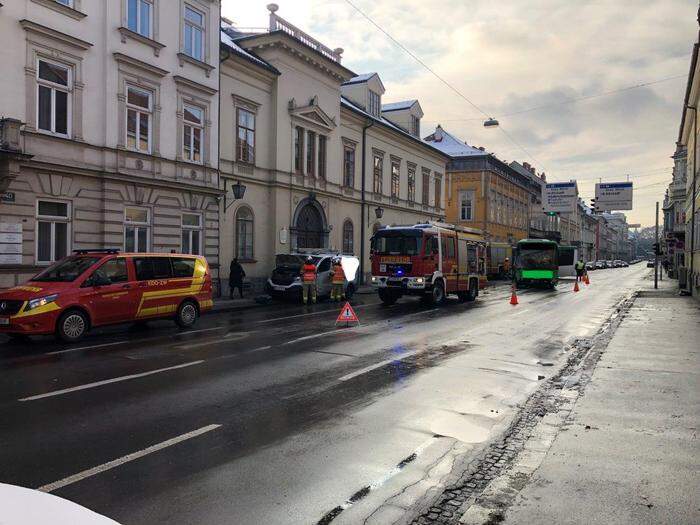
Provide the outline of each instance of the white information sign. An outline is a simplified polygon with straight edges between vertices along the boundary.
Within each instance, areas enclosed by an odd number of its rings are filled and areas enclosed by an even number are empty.
[[[543,203],[543,212],[568,213],[573,213],[578,199],[578,190],[576,181],[561,183],[547,183],[544,188]]]
[[[22,263],[22,223],[12,223],[0,222],[0,265],[14,265]]]
[[[599,183],[595,185],[595,207],[600,211],[633,210],[633,182],[621,182],[619,183]]]

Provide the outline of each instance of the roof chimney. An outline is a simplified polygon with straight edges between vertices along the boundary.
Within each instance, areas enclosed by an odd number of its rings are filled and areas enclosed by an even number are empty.
[[[485,151],[485,148],[483,146],[479,146],[478,149],[481,151]]]
[[[528,162],[523,162],[523,167],[529,171],[530,171],[531,166],[530,165]]]

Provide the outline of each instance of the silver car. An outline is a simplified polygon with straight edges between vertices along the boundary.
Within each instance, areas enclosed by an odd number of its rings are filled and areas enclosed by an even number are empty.
[[[266,292],[274,298],[286,298],[301,299],[302,293],[301,269],[307,257],[311,256],[317,270],[317,297],[325,297],[330,296],[332,286],[331,277],[332,262],[334,258],[339,257],[343,259],[350,258],[357,260],[354,256],[341,255],[332,253],[315,253],[311,254],[301,253],[277,254],[275,260],[275,267],[266,285]],[[349,299],[357,289],[360,276],[356,274],[354,280],[345,282],[345,297]]]

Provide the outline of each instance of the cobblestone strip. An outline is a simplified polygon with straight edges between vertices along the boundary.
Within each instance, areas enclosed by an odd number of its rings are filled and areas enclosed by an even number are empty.
[[[447,487],[431,506],[411,522],[414,525],[455,525],[459,523],[459,519],[480,496],[491,482],[506,472],[523,450],[526,443],[535,428],[544,416],[558,412],[561,406],[567,404],[567,400],[559,395],[562,389],[582,391],[590,379],[593,369],[625,314],[634,302],[636,294],[631,297],[626,297],[616,304],[614,312],[593,338],[576,340],[572,345],[566,363],[558,372],[539,387],[526,401],[502,436],[486,447],[484,451],[469,463],[465,471],[457,482]],[[490,525],[500,522],[497,513],[483,524]]]

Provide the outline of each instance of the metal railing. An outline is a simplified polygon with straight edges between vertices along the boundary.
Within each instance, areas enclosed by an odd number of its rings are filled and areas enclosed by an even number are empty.
[[[343,49],[339,48],[333,50],[324,45],[300,29],[275,14],[277,6],[273,4],[267,7],[270,12],[270,16],[269,31],[283,31],[291,36],[320,53],[327,58],[337,63],[341,63]]]

